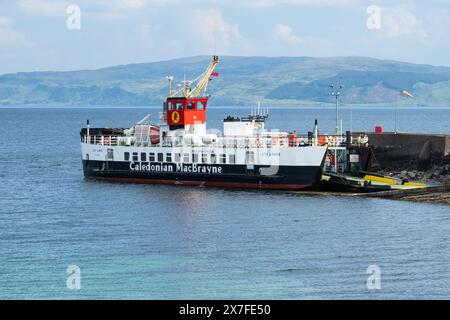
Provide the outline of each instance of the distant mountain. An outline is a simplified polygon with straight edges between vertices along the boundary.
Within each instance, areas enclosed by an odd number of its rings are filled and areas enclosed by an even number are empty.
[[[225,56],[220,58],[220,64],[216,70],[220,75],[211,82],[208,90],[212,97],[211,102],[215,105],[255,105],[259,100],[268,105],[303,105],[332,102],[329,84],[343,84],[342,101],[347,104],[389,104],[398,101],[406,103],[399,95],[400,90],[407,90],[416,97],[407,104],[430,106],[450,106],[450,68],[358,57],[320,58],[298,57],[241,57]],[[208,56],[199,56],[166,61],[125,65],[100,69],[62,72],[35,72],[0,75],[0,105],[34,104],[87,105],[160,105],[167,94],[166,75],[173,75],[177,81],[182,80],[185,72],[187,79],[194,78],[204,70],[212,58]]]

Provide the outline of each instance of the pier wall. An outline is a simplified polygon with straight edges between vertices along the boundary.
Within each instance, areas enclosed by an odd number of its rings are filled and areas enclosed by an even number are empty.
[[[444,135],[405,133],[380,133],[382,134],[363,132],[354,132],[352,134],[354,141],[361,134],[367,135],[369,139],[369,146],[372,149],[377,162],[383,167],[393,168],[400,168],[415,163],[420,167],[421,165],[425,167],[430,164],[431,160],[447,157],[450,153],[450,136]]]

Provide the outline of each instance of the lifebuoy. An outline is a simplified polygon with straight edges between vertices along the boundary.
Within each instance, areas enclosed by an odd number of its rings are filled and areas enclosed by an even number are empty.
[[[318,137],[318,144],[321,146],[325,145],[326,143],[327,145],[327,140],[326,136],[322,136],[324,135]]]

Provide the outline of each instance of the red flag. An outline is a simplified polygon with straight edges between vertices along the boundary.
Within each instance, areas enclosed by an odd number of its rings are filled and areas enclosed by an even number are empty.
[[[219,73],[216,72],[212,72],[211,75],[212,76],[216,77],[219,76]]]

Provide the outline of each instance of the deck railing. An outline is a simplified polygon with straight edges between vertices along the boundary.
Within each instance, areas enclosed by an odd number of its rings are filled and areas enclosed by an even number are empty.
[[[137,141],[135,137],[107,135],[86,135],[82,136],[82,142],[93,145],[112,146],[148,146],[177,147],[189,146],[190,147],[199,147],[203,146],[229,148],[278,148],[293,147],[316,146],[343,147],[347,144],[344,136],[326,135],[322,135],[316,138],[304,135],[299,135],[294,138],[284,134],[276,135],[272,134],[270,135],[260,135],[249,137],[242,136],[218,137],[212,141],[206,143],[201,140],[191,139],[184,137],[172,137],[164,138],[159,144],[155,145],[148,141]]]

